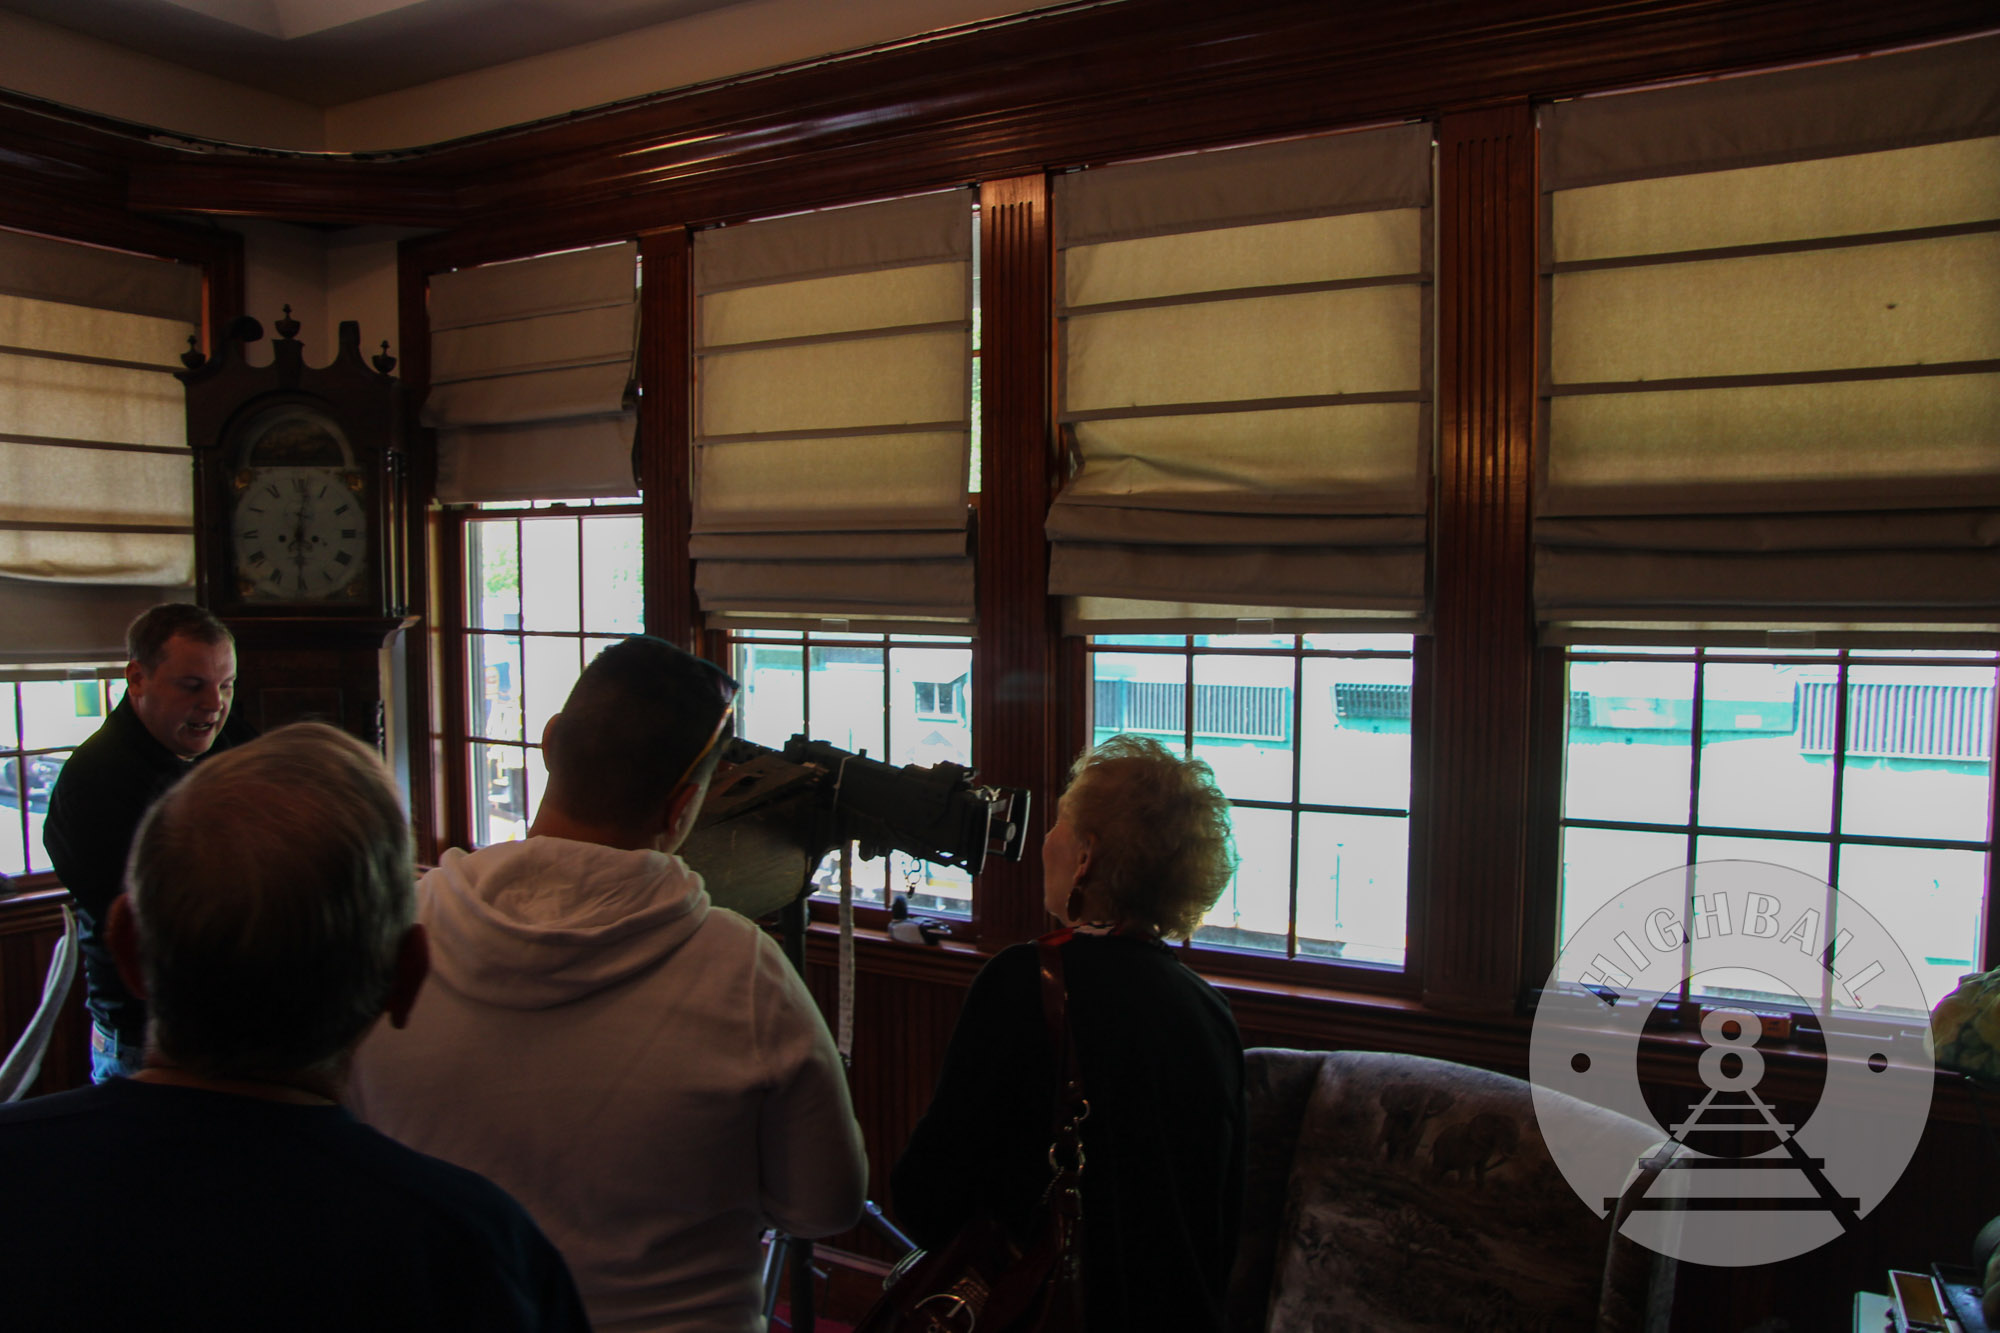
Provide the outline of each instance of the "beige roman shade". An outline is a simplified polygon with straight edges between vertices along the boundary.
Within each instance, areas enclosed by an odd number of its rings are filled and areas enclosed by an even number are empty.
[[[1977,631],[2000,623],[2000,39],[1987,38],[1878,57],[1559,104],[1542,113],[1546,365],[1536,491],[1534,594],[1553,641],[1601,640],[1665,625],[1727,639],[1755,626]]]
[[[1057,180],[1055,212],[1060,259],[1061,421],[1073,473],[1048,515],[1051,593],[1062,597],[1072,633],[1134,628],[1191,631],[1265,620],[1280,628],[1420,629],[1424,617],[1431,440],[1431,128],[1415,124],[1078,171]]]
[[[121,659],[127,622],[150,604],[190,595],[194,570],[191,455],[186,443],[183,389],[173,375],[202,315],[202,274],[195,266],[0,230],[0,662],[19,663]]]
[[[432,377],[422,420],[438,429],[438,499],[448,502],[627,497],[638,493],[632,459],[637,413],[631,392],[638,328],[638,246],[629,242],[437,274],[429,282]]]
[[[931,622],[961,626],[974,616],[974,576],[968,529],[973,192],[956,190],[756,222],[699,233],[695,239],[697,390],[692,539],[698,597],[709,626],[817,625],[833,618],[858,628]]]

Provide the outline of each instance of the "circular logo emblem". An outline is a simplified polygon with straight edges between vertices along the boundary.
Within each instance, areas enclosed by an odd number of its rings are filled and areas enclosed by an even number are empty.
[[[1547,982],[1532,1027],[1530,1065],[1537,1119],[1552,1156],[1575,1193],[1600,1216],[1622,1215],[1621,1234],[1664,1255],[1719,1267],[1766,1264],[1801,1255],[1839,1236],[1879,1203],[1907,1167],[1928,1117],[1934,1070],[1928,1046],[1873,1011],[1927,1009],[1918,977],[1885,928],[1862,905],[1803,872],[1758,862],[1717,860],[1675,869],[1641,881],[1595,912],[1570,939]],[[1698,1081],[1671,1115],[1656,1116],[1639,1086],[1638,1058],[1642,1034],[1662,1010],[1677,1008],[1682,980],[1694,980],[1700,1007]],[[1777,1107],[1761,1088],[1769,1066],[1761,1038],[1806,1013],[1801,1042],[1816,1023],[1824,1046],[1824,1080],[1816,1105]],[[1661,1147],[1638,1161],[1592,1131],[1590,1106],[1615,1110],[1660,1129]]]

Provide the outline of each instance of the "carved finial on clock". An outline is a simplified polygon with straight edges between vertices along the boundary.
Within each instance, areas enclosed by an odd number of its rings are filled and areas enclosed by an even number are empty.
[[[188,350],[180,354],[180,360],[189,371],[199,370],[205,363],[207,358],[199,349],[198,337],[191,333],[188,338]]]
[[[382,351],[371,358],[371,363],[378,372],[385,376],[390,374],[397,363],[397,358],[388,354],[389,342],[385,340],[380,344]]]
[[[294,340],[302,327],[299,322],[291,317],[291,307],[287,303],[283,308],[283,317],[274,322],[274,326],[282,338],[288,340]]]

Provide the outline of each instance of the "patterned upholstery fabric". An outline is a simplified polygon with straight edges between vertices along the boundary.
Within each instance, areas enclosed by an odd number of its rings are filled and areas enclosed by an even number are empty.
[[[1480,1330],[1484,1333],[1632,1333],[1665,1325],[1672,1265],[1614,1234],[1617,1217],[1603,1220],[1577,1198],[1549,1156],[1537,1125],[1529,1083],[1459,1064],[1407,1055],[1254,1050],[1247,1053],[1250,1153],[1244,1228],[1232,1284],[1231,1333],[1342,1333],[1385,1330]],[[1663,1137],[1655,1126],[1578,1103],[1583,1132],[1606,1135],[1637,1164]]]

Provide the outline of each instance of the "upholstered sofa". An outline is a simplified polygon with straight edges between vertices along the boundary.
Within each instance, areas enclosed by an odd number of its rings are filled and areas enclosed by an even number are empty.
[[[1231,1333],[1375,1333],[1379,1330],[1478,1330],[1487,1333],[1664,1333],[1671,1304],[1673,1264],[1615,1233],[1622,1209],[1603,1219],[1577,1197],[1551,1158],[1537,1125],[1531,1086],[1521,1080],[1458,1064],[1409,1055],[1260,1049],[1246,1055],[1251,1144],[1245,1217],[1231,1292]],[[1585,1129],[1641,1159],[1664,1137],[1656,1126],[1579,1103]]]

